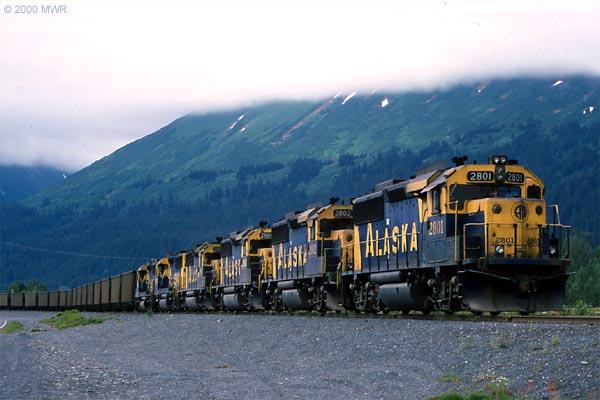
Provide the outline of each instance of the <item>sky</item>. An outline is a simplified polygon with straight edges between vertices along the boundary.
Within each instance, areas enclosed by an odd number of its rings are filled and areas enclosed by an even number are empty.
[[[491,2],[427,1],[229,1],[27,1],[0,0],[0,164],[48,165],[67,170],[79,169],[132,141],[151,133],[186,113],[238,107],[274,99],[314,99],[352,91],[391,90],[397,91],[428,90],[462,83],[517,76],[546,76],[555,80],[571,74],[600,74],[600,1]],[[61,13],[48,14],[48,6],[64,6]],[[37,6],[20,10],[18,4]]]

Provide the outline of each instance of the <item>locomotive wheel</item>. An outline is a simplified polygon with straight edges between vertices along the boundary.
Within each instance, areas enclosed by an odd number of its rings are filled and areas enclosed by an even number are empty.
[[[519,311],[519,314],[522,316],[527,316],[531,313],[527,311]]]
[[[482,312],[480,311],[471,311],[473,315],[477,316],[481,316],[482,314]]]
[[[492,311],[491,313],[490,311],[490,316],[495,317],[499,315],[500,313],[500,311]]]
[[[403,315],[407,315],[409,314],[411,310],[409,309],[402,309],[401,312]]]

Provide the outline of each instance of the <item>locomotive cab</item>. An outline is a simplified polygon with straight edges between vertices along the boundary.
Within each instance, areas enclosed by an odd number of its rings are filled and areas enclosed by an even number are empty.
[[[170,303],[171,308],[176,308],[184,304],[188,284],[189,276],[193,270],[194,257],[192,251],[181,250],[176,256],[171,259],[173,282],[173,291],[172,296],[174,301]]]
[[[136,291],[136,297],[140,297],[148,294],[149,286],[149,270],[148,272],[149,266],[147,265],[143,265],[138,268],[137,272]]]
[[[286,218],[273,225],[273,245],[274,261],[270,281],[266,282],[270,306],[274,309],[284,308],[289,309],[342,310],[341,275],[352,261],[353,251],[353,232],[352,205],[336,205],[337,198],[332,198],[327,206],[313,205],[302,211],[287,214]]]
[[[193,264],[188,267],[186,288],[181,300],[186,309],[192,310],[203,309],[214,309],[215,305],[212,293],[212,288],[218,281],[218,273],[220,269],[220,242],[207,242],[195,247],[193,254],[193,262],[191,256],[189,261]]]
[[[152,307],[151,303],[152,303],[151,299],[153,290],[151,282],[151,276],[153,273],[153,264],[144,264],[139,267],[136,274],[135,297],[138,306],[141,310],[145,310]]]
[[[318,248],[323,272],[330,274],[330,277],[335,281],[339,280],[338,274],[346,271],[346,266],[352,263],[352,257],[353,253],[352,248],[353,242],[352,205],[334,205],[325,208],[307,220],[308,229],[308,236],[309,244],[312,240],[320,242]]]
[[[197,289],[195,290],[210,289],[218,280],[218,276],[220,260],[220,243],[216,242],[208,242],[200,245],[194,251],[194,263],[188,278],[188,289]]]
[[[265,227],[265,222],[258,228],[252,228],[239,232],[232,233],[229,238],[222,241],[220,255],[221,260],[220,267],[218,294],[217,295],[223,308],[231,310],[248,310],[264,308],[263,300],[261,296],[261,278],[266,278],[272,269],[272,254],[271,243],[272,235],[271,228]]]
[[[154,267],[155,275],[153,281],[153,293],[158,301],[158,308],[162,310],[167,310],[170,308],[172,292],[174,286],[171,266],[171,262],[168,257],[164,257],[157,262],[156,262]]]

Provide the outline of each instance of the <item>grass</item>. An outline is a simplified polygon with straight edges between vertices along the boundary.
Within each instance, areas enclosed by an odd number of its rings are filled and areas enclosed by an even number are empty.
[[[39,321],[59,330],[62,330],[79,326],[84,326],[102,323],[111,318],[89,318],[84,316],[77,310],[67,310],[69,311],[60,312],[55,316],[45,320]]]
[[[0,333],[9,334],[15,333],[23,330],[24,326],[21,322],[17,321],[9,321],[1,330],[0,328]]]
[[[434,397],[430,398],[430,400],[509,400],[513,398],[508,389],[508,380],[502,377],[498,377],[492,382],[486,385],[484,391],[475,392],[467,394],[464,394],[456,392],[452,392],[444,393]]]
[[[461,335],[460,340],[460,349],[463,350],[469,349],[475,347],[475,339],[469,335],[468,335],[464,337]]]
[[[490,396],[491,399],[500,400],[508,400],[512,398],[508,390],[508,379],[500,377],[485,386],[486,393]]]
[[[509,347],[511,342],[510,337],[506,334],[502,334],[499,336],[491,339],[491,343],[490,344],[492,348],[496,350],[499,349],[504,349]]]
[[[430,400],[490,400],[495,399],[484,393],[477,392],[472,394],[464,395],[457,393],[445,393],[431,398]]]
[[[438,382],[443,383],[457,383],[461,381],[461,377],[458,375],[450,373],[442,375],[438,378]]]
[[[565,311],[567,315],[583,316],[588,315],[597,315],[597,310],[592,307],[592,306],[581,300],[578,300],[573,306],[569,307],[565,307]]]

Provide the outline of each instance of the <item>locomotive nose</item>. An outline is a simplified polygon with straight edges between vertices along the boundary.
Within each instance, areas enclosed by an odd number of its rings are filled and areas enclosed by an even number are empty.
[[[487,255],[495,257],[536,257],[539,252],[539,226],[546,224],[545,208],[542,201],[522,198],[491,198],[486,200],[485,211],[489,237]]]

